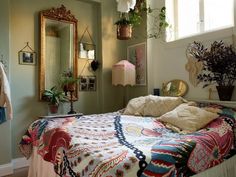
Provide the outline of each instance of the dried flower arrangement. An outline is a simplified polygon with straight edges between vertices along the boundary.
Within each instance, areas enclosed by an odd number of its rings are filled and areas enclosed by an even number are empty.
[[[200,81],[205,83],[203,87],[205,87],[211,84],[217,83],[217,85],[222,86],[233,86],[236,79],[236,53],[232,45],[227,45],[222,41],[215,41],[211,44],[210,48],[205,48],[202,43],[198,42],[194,42],[193,44],[189,46],[188,50],[190,54],[198,60],[203,62],[203,71],[197,76]]]
[[[205,48],[202,43],[199,42],[195,42],[189,46],[187,50],[189,54],[193,56],[194,58],[203,63],[203,68],[202,72],[197,76],[200,81],[206,83],[202,86],[205,87],[212,84],[217,84],[217,86],[216,87],[221,101],[222,100],[230,100],[231,98],[234,87],[234,85],[236,78],[236,52],[232,45],[227,45],[222,41],[214,41],[209,48]]]

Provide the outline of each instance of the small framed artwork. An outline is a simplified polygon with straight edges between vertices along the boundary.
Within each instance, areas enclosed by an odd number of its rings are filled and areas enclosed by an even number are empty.
[[[79,90],[82,91],[87,91],[87,78],[85,76],[81,76],[79,82]]]
[[[88,76],[88,91],[96,91],[96,77],[94,76]]]
[[[143,43],[136,44],[134,45],[128,46],[127,51],[127,58],[131,63],[135,65],[136,73],[136,85],[145,86],[146,84],[147,69],[146,52],[146,44],[145,42]]]
[[[18,54],[19,60],[19,64],[28,65],[35,65],[36,63],[36,53],[34,52],[24,51],[20,51]]]
[[[79,90],[82,91],[96,91],[96,76],[82,76],[80,77]]]

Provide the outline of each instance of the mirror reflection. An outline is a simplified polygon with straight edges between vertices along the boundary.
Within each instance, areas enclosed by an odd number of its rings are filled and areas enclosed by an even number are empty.
[[[45,86],[46,88],[50,88],[56,85],[58,85],[58,82],[62,73],[69,70],[72,70],[73,66],[73,25],[69,23],[59,22],[54,20],[46,19],[46,27],[45,48],[45,54],[46,52],[45,61],[45,67],[46,65],[45,74]]]
[[[95,59],[95,45],[93,44],[85,43],[81,43],[79,44],[80,46],[79,56],[80,58],[91,59],[91,60]]]
[[[172,80],[164,84],[163,85],[163,89],[162,87],[163,95],[166,96],[183,96],[187,93],[188,87],[188,86],[186,82],[182,80]]]
[[[73,77],[77,78],[77,19],[72,15],[70,11],[65,8],[62,4],[60,8],[53,8],[46,10],[40,12],[40,45],[39,68],[39,99],[42,100],[42,95],[45,89],[49,89],[55,86],[60,86],[59,80],[63,72],[72,71]],[[77,83],[76,86],[76,90],[73,94],[74,101],[78,99],[77,94]]]

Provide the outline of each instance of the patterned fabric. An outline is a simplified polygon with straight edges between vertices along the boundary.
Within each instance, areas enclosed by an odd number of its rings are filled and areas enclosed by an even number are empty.
[[[232,128],[233,126],[233,130],[235,139],[234,145],[236,149],[236,109],[234,108],[229,107],[216,104],[210,103],[204,103],[198,102],[198,107],[201,107],[209,111],[211,111],[219,114],[227,123],[231,125]]]
[[[186,135],[175,133],[168,129],[161,123],[150,117],[138,117],[126,115],[121,115],[117,112],[113,113],[82,116],[79,118],[74,117],[53,119],[41,119],[34,122],[29,128],[26,134],[23,136],[20,147],[35,147],[44,160],[53,163],[55,171],[60,177],[100,177],[123,177],[140,176],[144,177],[149,176],[189,176],[202,171],[215,165],[221,162],[231,149],[234,141],[232,127],[222,118],[218,118],[209,124],[206,128],[194,133]],[[21,148],[22,151],[27,148]]]

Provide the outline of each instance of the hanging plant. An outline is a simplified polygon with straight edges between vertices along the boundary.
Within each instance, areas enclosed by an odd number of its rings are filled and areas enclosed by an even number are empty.
[[[117,26],[117,38],[120,39],[127,40],[125,39],[130,39],[132,36],[132,31],[133,27],[137,27],[138,26],[142,23],[144,16],[145,15],[149,15],[153,20],[154,21],[150,24],[151,28],[148,32],[147,38],[160,38],[165,31],[165,29],[170,26],[166,20],[166,9],[167,8],[163,7],[160,9],[153,9],[149,7],[147,7],[146,2],[146,0],[138,0],[134,8],[135,9],[131,9],[127,12],[121,12],[120,14],[120,18],[115,23]]]
[[[161,9],[152,9],[150,13],[148,14],[152,20],[152,21],[150,25],[151,26],[149,30],[148,31],[148,38],[157,38],[155,39],[162,37],[165,32],[166,28],[170,27],[170,26],[166,19],[166,7],[162,7]]]
[[[131,38],[132,37],[132,33],[133,27],[140,25],[142,21],[144,13],[147,13],[150,8],[147,8],[146,5],[146,1],[144,0],[138,0],[134,8],[129,10],[128,12],[120,12],[120,16],[119,20],[115,22],[115,25],[117,25],[117,38],[121,40],[126,40]]]

